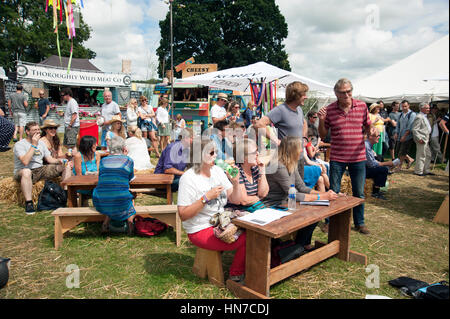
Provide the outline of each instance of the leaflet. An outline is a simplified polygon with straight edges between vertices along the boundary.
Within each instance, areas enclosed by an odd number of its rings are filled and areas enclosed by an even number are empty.
[[[250,213],[241,217],[238,217],[237,219],[263,226],[270,223],[271,222],[279,219],[283,217],[291,214],[290,212],[286,211],[282,211],[270,208],[264,208],[262,209],[257,210],[253,213]]]

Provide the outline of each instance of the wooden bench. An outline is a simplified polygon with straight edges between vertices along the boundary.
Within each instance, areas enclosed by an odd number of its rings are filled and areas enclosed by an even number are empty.
[[[202,278],[208,277],[208,280],[213,284],[220,287],[225,287],[222,260],[222,251],[217,251],[204,249],[197,247],[196,254],[193,267],[193,273]]]
[[[59,249],[62,244],[64,234],[81,223],[86,222],[104,222],[105,216],[96,211],[94,207],[69,207],[67,208],[58,208],[51,214],[55,217],[54,234],[54,241],[55,249]],[[181,220],[178,214],[176,205],[155,205],[151,206],[135,206],[136,214],[145,217],[151,217],[156,218],[172,227],[176,233],[176,244],[178,248],[181,243]]]

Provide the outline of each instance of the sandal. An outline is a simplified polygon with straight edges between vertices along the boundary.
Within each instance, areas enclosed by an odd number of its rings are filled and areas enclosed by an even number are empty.
[[[410,160],[412,161],[408,161],[408,163],[406,167],[406,169],[409,169],[414,161],[416,160],[412,159]]]

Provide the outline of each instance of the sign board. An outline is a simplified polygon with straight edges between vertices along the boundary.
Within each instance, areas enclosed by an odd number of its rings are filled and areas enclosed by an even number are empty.
[[[174,107],[175,109],[194,110],[208,110],[208,106],[209,106],[207,102],[174,102]]]
[[[176,72],[180,72],[180,71],[185,69],[189,64],[193,64],[195,61],[196,60],[192,57],[187,60],[181,63],[175,67]]]
[[[5,97],[5,101],[8,101],[10,97],[11,94],[16,92],[16,90],[17,82],[12,80],[5,80],[4,83]]]
[[[19,82],[23,81],[27,79],[41,81],[47,83],[71,86],[109,87],[131,87],[131,78],[129,75],[121,73],[109,73],[75,70],[70,70],[70,73],[67,72],[67,69],[28,63],[26,64],[17,64],[17,77]]]
[[[132,98],[136,98],[134,99],[139,100],[140,97],[142,93],[139,91],[130,91],[130,99]]]
[[[170,94],[170,86],[160,85],[156,85],[154,89],[153,94]]]
[[[189,66],[185,68],[182,72],[182,78],[185,78],[202,74],[204,74],[217,71],[218,64],[190,64]]]

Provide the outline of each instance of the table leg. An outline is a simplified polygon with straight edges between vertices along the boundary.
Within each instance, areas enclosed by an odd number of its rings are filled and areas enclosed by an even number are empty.
[[[339,240],[339,252],[336,257],[345,261],[349,261],[350,232],[352,210],[350,209],[343,212],[330,217],[329,233],[328,238],[328,243],[329,243],[335,240]]]
[[[257,233],[248,229],[246,231],[246,263],[245,282],[245,286],[256,292],[265,296],[269,296],[270,290],[270,265],[271,243],[271,238]]]
[[[172,205],[172,197],[171,184],[167,184],[166,186],[167,194],[167,203],[168,205]]]
[[[76,188],[71,186],[68,186],[67,188],[67,192],[68,196],[67,203],[68,207],[76,207],[78,206],[77,199],[77,195]]]

